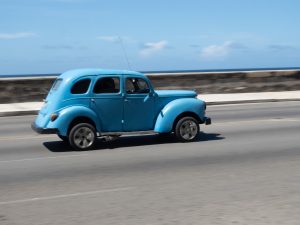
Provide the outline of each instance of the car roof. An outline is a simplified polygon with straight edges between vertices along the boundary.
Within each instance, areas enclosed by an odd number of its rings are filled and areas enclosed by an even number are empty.
[[[86,69],[80,69],[70,70],[60,75],[59,78],[68,79],[76,79],[83,76],[88,75],[131,75],[144,76],[143,74],[138,72],[125,70],[120,70],[104,69],[92,68],[88,68]]]

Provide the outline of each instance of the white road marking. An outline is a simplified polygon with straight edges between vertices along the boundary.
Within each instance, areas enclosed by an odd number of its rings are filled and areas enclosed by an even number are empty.
[[[90,154],[77,154],[75,155],[70,155],[58,156],[48,157],[44,157],[28,158],[20,159],[6,160],[0,161],[0,163],[5,163],[18,162],[31,161],[38,160],[55,159],[64,158],[73,157],[77,157],[86,156]]]
[[[136,187],[122,187],[124,188],[105,189],[93,191],[85,192],[79,192],[70,194],[58,195],[51,196],[39,197],[24,199],[8,201],[4,201],[0,202],[0,205],[4,205],[13,204],[23,203],[39,201],[51,200],[63,198],[77,197],[89,195],[93,195],[97,194],[113,192],[126,191],[134,189]]]

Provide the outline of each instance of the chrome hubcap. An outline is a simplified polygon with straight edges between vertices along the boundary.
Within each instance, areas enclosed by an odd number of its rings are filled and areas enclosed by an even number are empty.
[[[93,144],[95,137],[94,133],[90,128],[86,127],[82,127],[75,131],[74,136],[74,141],[77,147],[82,148],[82,149],[90,147]]]
[[[183,122],[180,127],[180,134],[183,139],[188,140],[192,140],[197,134],[197,126],[198,126],[195,122],[191,120],[186,120],[188,121]]]

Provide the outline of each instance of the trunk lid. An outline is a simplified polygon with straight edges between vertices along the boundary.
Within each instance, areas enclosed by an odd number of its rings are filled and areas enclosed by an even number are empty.
[[[198,95],[197,94],[195,91],[185,90],[155,90],[156,95],[157,93],[156,108],[156,113],[158,114],[162,109],[164,107],[170,102],[177,99],[184,98],[194,98]]]

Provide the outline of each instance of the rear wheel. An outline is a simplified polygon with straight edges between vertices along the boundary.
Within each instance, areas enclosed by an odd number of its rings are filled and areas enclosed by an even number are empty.
[[[72,147],[77,150],[88,150],[93,148],[95,144],[96,138],[96,134],[95,127],[88,123],[80,123],[76,125],[70,130],[69,137],[69,142],[71,146]]]
[[[174,131],[176,136],[179,141],[188,142],[194,141],[198,136],[200,131],[199,126],[199,125],[196,119],[192,117],[182,117],[177,123]]]

